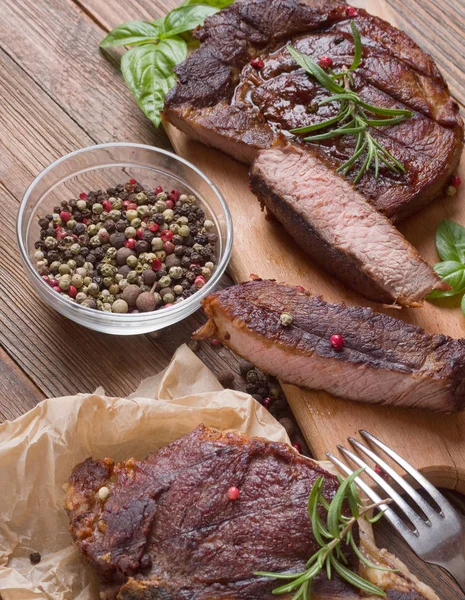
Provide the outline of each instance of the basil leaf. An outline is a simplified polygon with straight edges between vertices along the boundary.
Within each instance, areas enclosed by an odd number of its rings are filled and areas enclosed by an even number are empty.
[[[123,55],[121,62],[121,68],[123,76],[135,97],[139,106],[147,116],[158,127],[162,119],[160,112],[163,108],[165,95],[173,86],[175,82],[174,66],[185,59],[187,55],[187,45],[181,37],[174,37],[156,44],[148,44],[132,48]]]
[[[465,263],[465,227],[451,220],[443,220],[439,226],[436,235],[436,244],[438,253],[442,261],[456,261]]]
[[[201,4],[211,6],[216,8],[220,10],[232,4],[233,4],[234,0],[185,0],[181,6],[188,6],[192,5]]]
[[[104,38],[100,44],[101,48],[109,47],[142,44],[153,42],[158,40],[161,29],[155,24],[143,21],[136,20],[125,22],[114,29]]]
[[[465,315],[465,295],[464,295],[461,302],[461,309],[463,314]]]
[[[443,281],[449,284],[453,289],[448,291],[436,290],[429,294],[428,298],[439,298],[455,296],[465,291],[465,266],[463,263],[455,261],[446,261],[435,264],[433,268]]]
[[[194,30],[198,26],[203,24],[206,18],[218,12],[218,9],[213,7],[199,4],[197,4],[190,6],[182,6],[171,11],[166,17],[164,22],[163,31],[161,34],[161,38],[171,37],[185,32]]]

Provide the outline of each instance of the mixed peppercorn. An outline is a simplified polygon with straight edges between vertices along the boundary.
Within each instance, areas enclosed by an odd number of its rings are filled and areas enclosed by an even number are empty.
[[[78,199],[66,200],[54,208],[54,213],[39,218],[40,238],[35,244],[36,251],[34,256],[39,274],[55,291],[71,301],[93,309],[116,313],[148,312],[168,307],[189,297],[205,285],[215,270],[218,238],[213,221],[207,219],[195,196],[182,194],[177,189],[166,193],[160,186],[150,191],[134,180],[125,183],[109,189],[81,193]]]

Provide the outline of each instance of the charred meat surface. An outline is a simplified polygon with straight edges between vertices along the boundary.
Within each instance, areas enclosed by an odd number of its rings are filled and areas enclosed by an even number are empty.
[[[348,307],[343,304],[331,304],[299,288],[258,280],[234,286],[206,298],[202,304],[210,319],[206,326],[195,335],[199,339],[212,336],[221,340],[235,352],[261,369],[289,383],[313,389],[324,390],[336,396],[362,402],[428,409],[443,412],[462,410],[465,406],[465,339],[455,340],[442,335],[429,335],[420,328],[363,307]],[[345,346],[341,350],[335,350],[330,343],[331,335],[341,335]],[[284,327],[280,319],[283,312],[292,315],[292,324]]]
[[[336,477],[324,471],[317,463],[300,455],[289,446],[256,438],[248,438],[237,432],[223,432],[202,426],[144,460],[115,463],[111,460],[97,461],[90,459],[75,467],[70,479],[66,507],[70,517],[72,534],[80,550],[99,572],[105,584],[107,598],[131,599],[136,598],[180,600],[272,598],[271,592],[277,582],[252,575],[257,570],[288,571],[304,570],[307,559],[319,548],[313,536],[307,512],[307,498],[316,478],[322,474],[325,478],[325,497],[331,501],[338,486]],[[358,598],[351,587],[336,579],[329,582],[321,578],[315,585],[316,598]],[[229,501],[227,492],[232,485],[241,489],[238,501]],[[110,493],[104,501],[98,495],[103,486]]]
[[[388,303],[397,303],[403,306],[417,306],[432,289],[443,289],[445,285],[418,253],[388,220],[366,201],[351,183],[341,178],[335,179],[332,170],[321,161],[298,147],[274,147],[260,152],[251,170],[251,188],[265,206],[270,210],[299,245],[323,268],[341,279],[347,285],[371,300]]]
[[[192,137],[218,148],[244,162],[251,163],[259,150],[270,147],[283,134],[288,143],[301,144],[300,140],[289,133],[290,129],[317,123],[330,117],[339,109],[336,103],[318,106],[318,102],[329,93],[299,68],[286,50],[288,43],[316,59],[326,55],[331,57],[336,70],[352,62],[354,48],[345,1],[311,0],[304,3],[296,0],[240,0],[208,19],[196,34],[202,46],[177,68],[179,82],[166,99],[165,114],[169,121]],[[373,129],[373,134],[384,147],[403,163],[407,173],[400,175],[383,168],[378,179],[373,172],[367,172],[357,184],[357,189],[381,212],[393,220],[399,220],[420,209],[440,194],[458,164],[463,147],[463,126],[458,107],[431,57],[422,51],[408,36],[382,20],[358,9],[354,21],[362,36],[363,60],[354,77],[354,89],[366,102],[389,108],[408,108],[415,112],[413,117],[395,126]],[[305,150],[332,167],[334,179],[341,177],[334,171],[354,153],[354,140],[348,135],[317,144],[303,143]],[[258,70],[250,60],[256,57],[261,61]],[[354,169],[348,179],[353,179],[358,169]]]

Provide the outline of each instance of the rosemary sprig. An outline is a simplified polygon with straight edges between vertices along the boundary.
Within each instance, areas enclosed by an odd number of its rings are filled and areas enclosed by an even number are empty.
[[[291,133],[298,135],[310,133],[336,126],[328,131],[305,137],[303,141],[316,142],[341,136],[350,135],[356,137],[356,143],[353,155],[336,170],[346,176],[353,168],[360,158],[361,165],[354,180],[356,184],[374,163],[374,176],[378,179],[380,166],[383,163],[388,169],[395,173],[406,172],[403,164],[399,161],[373,137],[369,129],[373,127],[392,126],[400,123],[412,116],[414,112],[404,109],[388,109],[371,105],[363,101],[357,93],[350,88],[353,84],[352,73],[360,66],[363,52],[361,37],[355,23],[350,21],[355,48],[353,61],[350,67],[343,67],[342,72],[335,72],[331,70],[327,73],[309,56],[301,53],[289,45],[288,51],[297,63],[310,75],[332,94],[318,103],[319,106],[339,101],[339,111],[336,116],[310,126],[292,129]],[[373,118],[378,116],[387,118]]]
[[[388,500],[365,506],[359,496],[353,481],[364,471],[360,469],[345,479],[339,478],[340,485],[333,499],[330,504],[323,496],[324,478],[318,477],[309,495],[307,508],[312,527],[313,535],[320,548],[307,562],[305,571],[298,573],[255,572],[255,576],[268,577],[288,582],[274,589],[273,594],[277,595],[294,593],[292,600],[311,600],[311,589],[312,581],[324,569],[329,580],[334,572],[354,587],[367,593],[381,597],[386,597],[385,592],[377,586],[364,579],[348,567],[349,562],[341,547],[342,543],[352,549],[361,562],[371,568],[383,571],[392,571],[370,563],[357,546],[353,533],[353,528],[359,518],[363,518],[372,523],[380,519],[384,513],[380,511],[374,518],[367,517],[370,512],[381,505],[390,502]],[[351,517],[345,516],[343,513],[346,502],[350,506]],[[326,523],[320,517],[319,507],[323,507],[326,514]]]

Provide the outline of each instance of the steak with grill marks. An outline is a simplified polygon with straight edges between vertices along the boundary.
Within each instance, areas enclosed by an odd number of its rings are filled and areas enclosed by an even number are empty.
[[[207,19],[203,28],[194,34],[201,40],[201,47],[176,69],[179,79],[177,86],[167,96],[164,115],[173,124],[194,138],[216,147],[246,163],[252,163],[259,150],[270,147],[283,134],[288,143],[299,144],[289,129],[317,123],[332,116],[338,111],[337,103],[319,106],[317,102],[329,93],[299,68],[286,50],[288,43],[316,59],[324,55],[331,56],[335,70],[352,63],[354,48],[345,1],[310,0],[306,3],[295,0],[238,0],[232,5]],[[408,108],[414,111],[413,117],[395,126],[372,129],[373,134],[406,168],[406,175],[397,175],[383,168],[378,179],[371,170],[355,186],[377,209],[393,220],[399,220],[424,206],[439,195],[457,166],[463,147],[463,125],[457,104],[450,95],[447,85],[430,56],[424,53],[408,36],[382,20],[359,9],[353,19],[362,36],[363,60],[354,77],[354,89],[367,102],[385,107]],[[348,135],[323,143],[305,145],[306,151],[324,160],[335,171],[353,152],[355,140]],[[249,63],[255,55],[263,61],[263,69],[258,70]],[[358,169],[354,169],[348,179],[353,179]]]
[[[324,495],[330,502],[338,486],[338,480],[315,462],[299,454],[287,445],[258,438],[249,438],[238,432],[224,432],[202,426],[143,460],[132,459],[116,464],[111,459],[99,460],[88,459],[75,467],[70,477],[66,505],[70,517],[71,531],[79,549],[102,577],[101,598],[124,600],[272,600],[272,591],[280,582],[253,575],[255,571],[299,571],[305,569],[306,561],[319,547],[313,536],[307,510],[308,495],[317,477],[324,476]],[[383,573],[382,586],[389,600],[438,600],[437,596],[402,567],[399,573]],[[312,584],[312,597],[316,600],[361,600],[363,595],[335,575],[328,581],[322,573]],[[360,534],[362,551],[383,567],[393,567],[393,557],[373,547],[362,523]],[[228,500],[227,492],[231,485],[240,488],[240,498],[235,501]],[[345,549],[351,569],[358,569],[356,557]],[[109,496],[102,501],[97,492],[104,486],[108,489]]]
[[[235,352],[264,371],[288,383],[313,389],[324,390],[336,396],[362,402],[428,409],[443,412],[462,410],[465,406],[465,339],[454,340],[443,335],[428,335],[420,328],[363,307],[348,307],[343,304],[331,304],[299,288],[258,280],[235,286],[207,297],[203,302],[203,308],[211,320],[194,336],[198,339],[213,337],[221,340]],[[337,351],[332,348],[330,339],[333,334],[340,334],[344,341],[343,351]],[[280,315],[288,312],[292,317],[292,324],[286,327],[281,324]]]

